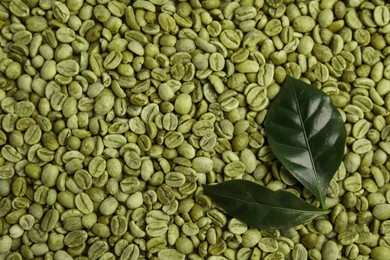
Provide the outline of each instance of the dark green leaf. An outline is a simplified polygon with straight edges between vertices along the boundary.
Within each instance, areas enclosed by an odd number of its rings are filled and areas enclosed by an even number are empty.
[[[321,91],[310,85],[288,76],[284,85],[280,93],[270,106],[265,123],[266,136],[269,144],[274,154],[281,163],[309,190],[313,193],[324,208],[326,191],[332,178],[339,166],[343,157],[346,138],[346,131],[341,116],[337,110],[332,104],[330,98]]]
[[[328,211],[319,209],[307,203],[289,192],[280,190],[276,191],[272,191],[251,181],[243,180],[231,180],[215,185],[204,185],[204,189],[205,193],[211,196],[213,200],[219,204],[230,215],[242,221],[251,226],[262,229],[282,229],[296,226],[306,222],[320,215],[329,213]]]

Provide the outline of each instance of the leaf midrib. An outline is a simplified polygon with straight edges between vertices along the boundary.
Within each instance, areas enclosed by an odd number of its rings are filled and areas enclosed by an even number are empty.
[[[315,166],[312,152],[308,140],[307,135],[302,117],[301,110],[297,95],[296,91],[294,86],[292,86],[294,96],[294,100],[297,106],[297,110],[299,118],[299,119],[303,133],[306,146],[309,154],[310,160],[315,178],[316,182],[316,186],[319,192],[319,199],[322,205],[323,199],[321,189],[321,187],[319,187],[318,173]]]
[[[302,210],[290,208],[274,206],[272,205],[263,204],[250,201],[249,201],[235,197],[231,196],[224,195],[224,196],[216,194],[215,195],[215,196],[219,196],[225,198],[227,198],[233,200],[237,200],[241,202],[245,202],[254,205],[262,205],[266,207],[269,207],[274,209],[285,210],[287,209],[291,211],[298,212],[305,212],[310,213],[314,212],[318,213],[325,212],[322,210]]]

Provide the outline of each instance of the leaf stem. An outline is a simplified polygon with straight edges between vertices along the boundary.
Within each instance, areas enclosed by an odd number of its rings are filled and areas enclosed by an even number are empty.
[[[321,207],[323,210],[327,210],[327,209],[324,197],[323,197],[321,193],[320,198],[320,203]]]

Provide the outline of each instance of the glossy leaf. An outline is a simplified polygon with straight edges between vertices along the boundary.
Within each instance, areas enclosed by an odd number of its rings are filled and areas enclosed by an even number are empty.
[[[306,222],[318,216],[329,213],[327,210],[322,210],[311,205],[289,192],[281,190],[273,191],[253,182],[245,180],[229,180],[216,185],[204,185],[204,191],[230,215],[240,220],[253,227],[264,229],[282,229],[296,226]]]
[[[325,205],[325,197],[326,191],[331,180],[341,162],[343,157],[346,138],[346,130],[340,114],[331,102],[330,98],[317,88],[288,76],[281,91],[271,105],[269,109],[265,124],[266,136],[271,149],[276,157],[287,169],[296,178],[309,190],[317,197],[323,208]]]

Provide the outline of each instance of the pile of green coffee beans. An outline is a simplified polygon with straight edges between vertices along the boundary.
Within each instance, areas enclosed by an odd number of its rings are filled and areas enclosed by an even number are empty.
[[[106,260],[111,259],[195,260],[250,259],[334,260],[338,259],[381,260],[390,259],[390,5],[386,0],[295,0],[36,0],[0,0],[0,259]],[[276,160],[267,144],[263,122],[270,104],[279,92],[287,74],[313,85],[329,95],[343,117],[348,134],[345,157],[328,189],[326,203],[331,213],[300,226],[284,230],[258,230],[228,216],[203,192],[202,185],[233,179],[245,179],[257,182],[272,190],[285,189],[316,205],[317,201]]]

